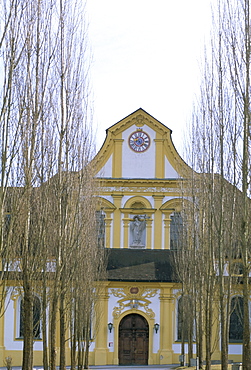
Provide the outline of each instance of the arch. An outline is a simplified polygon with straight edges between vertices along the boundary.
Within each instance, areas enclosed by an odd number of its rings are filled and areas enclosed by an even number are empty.
[[[150,248],[151,244],[151,219],[152,215],[155,211],[152,206],[149,200],[141,196],[133,196],[126,201],[123,208],[119,209],[124,215],[124,245],[127,249],[129,247],[136,248]],[[133,236],[133,230],[132,232],[133,224],[131,224],[135,221],[135,217],[141,215],[141,221],[143,221],[142,225],[142,234],[139,242],[135,243]]]
[[[119,327],[119,346],[118,350],[119,356],[119,365],[148,365],[149,347],[149,325],[147,320],[144,316],[137,313],[131,313],[126,315],[120,320]]]
[[[98,244],[102,247],[110,248],[111,246],[111,226],[113,221],[113,217],[116,210],[116,206],[113,203],[106,199],[102,197],[97,197],[98,201],[97,202],[96,214],[97,226]]]
[[[160,208],[161,211],[169,211],[171,215],[172,212],[180,212],[182,209],[182,199],[178,198],[174,198],[165,202]]]
[[[115,322],[118,327],[120,322],[125,316],[136,313],[144,317],[148,323],[149,327],[153,327],[154,323],[154,317],[151,317],[146,313],[142,311],[138,308],[133,308],[121,313],[120,315],[116,317],[114,316],[114,324]],[[112,314],[114,315],[114,313]]]
[[[152,209],[152,206],[148,199],[145,198],[141,196],[134,196],[127,200],[124,206],[124,208],[141,209]],[[142,207],[139,206],[142,205]]]
[[[175,250],[182,249],[186,241],[187,233],[187,223],[186,212],[182,212],[184,204],[185,202],[185,205],[189,204],[189,201],[178,198],[174,198],[165,202],[160,208],[160,209],[164,215],[164,220],[166,228],[166,244],[168,245],[167,249]]]
[[[113,211],[117,208],[116,207],[113,203],[106,199],[102,197],[97,197],[98,199],[97,209],[99,210],[103,209],[101,210],[107,211],[105,210]]]

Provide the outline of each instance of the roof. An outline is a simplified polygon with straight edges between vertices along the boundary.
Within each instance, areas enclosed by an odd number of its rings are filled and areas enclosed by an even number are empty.
[[[139,249],[135,250],[131,249],[107,249],[108,257],[107,273],[109,281],[125,281],[170,282],[177,282],[177,277],[175,277],[174,258],[174,251],[170,250],[155,250]]]
[[[126,120],[132,116],[138,113],[143,113],[148,116],[150,117],[161,125],[166,131],[166,129],[170,131],[171,134],[172,132],[172,130],[170,129],[161,122],[151,115],[148,112],[141,108],[138,108],[138,109],[128,115],[114,124],[112,125],[107,129],[106,128],[106,132],[111,129],[115,127],[125,120]]]

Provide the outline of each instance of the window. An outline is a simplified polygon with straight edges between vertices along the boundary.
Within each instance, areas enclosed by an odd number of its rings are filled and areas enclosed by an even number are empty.
[[[236,296],[231,299],[230,325],[229,326],[229,340],[233,342],[234,341],[242,341],[243,339],[243,298],[239,296]]]
[[[105,245],[105,215],[103,211],[96,211],[96,226],[97,238],[98,246],[103,248]]]
[[[7,237],[9,233],[10,229],[11,219],[11,214],[9,213],[5,213],[4,218],[4,223],[3,227],[4,231],[4,236]]]
[[[231,267],[230,271],[232,276],[243,276],[243,263],[239,262],[233,262],[230,267]]]
[[[41,326],[40,322],[41,318],[41,304],[40,299],[36,296],[34,296],[33,307],[33,331],[34,339],[40,339],[41,337]],[[19,337],[22,338],[24,337],[24,312],[23,297],[20,301],[20,319],[19,324],[20,322],[19,329]]]
[[[175,213],[169,217],[171,217],[170,230],[170,249],[175,250],[180,249],[183,247],[185,235],[184,234],[185,231],[183,219],[180,213],[181,212],[173,212]]]
[[[189,297],[180,297],[178,300],[177,315],[178,313],[177,328],[177,340],[181,340],[188,341],[188,321],[186,316],[185,313],[187,310],[187,298]]]

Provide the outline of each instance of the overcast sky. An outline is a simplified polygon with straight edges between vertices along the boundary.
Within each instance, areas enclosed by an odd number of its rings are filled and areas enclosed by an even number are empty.
[[[87,0],[87,10],[89,26],[89,38],[93,56],[93,62],[91,70],[91,76],[94,95],[94,124],[97,129],[97,150],[99,150],[105,138],[105,130],[137,109],[141,107],[172,130],[174,143],[178,150],[182,153],[182,139],[186,130],[186,123],[191,111],[195,93],[198,87],[200,75],[199,71],[205,36],[209,36],[211,19],[210,12],[210,0]]]

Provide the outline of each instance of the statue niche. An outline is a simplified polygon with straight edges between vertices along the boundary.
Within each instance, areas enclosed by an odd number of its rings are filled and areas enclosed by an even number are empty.
[[[147,216],[145,215],[138,215],[134,216],[130,223],[130,248],[142,248],[142,249],[146,247],[146,222]]]

